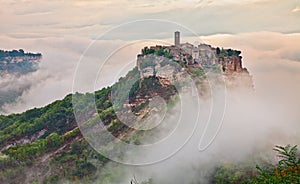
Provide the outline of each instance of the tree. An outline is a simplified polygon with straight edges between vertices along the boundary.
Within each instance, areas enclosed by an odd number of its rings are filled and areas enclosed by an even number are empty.
[[[218,56],[221,52],[220,48],[218,46],[216,49],[216,53]]]
[[[256,167],[259,172],[258,176],[251,181],[254,183],[286,183],[298,183],[300,180],[300,159],[299,154],[297,151],[297,147],[296,145],[292,147],[288,145],[284,147],[282,146],[276,146],[273,150],[277,152],[278,153],[278,157],[281,158],[277,165],[272,168],[262,169],[261,167],[257,166]]]
[[[163,56],[165,53],[163,49],[163,48],[156,50],[155,53],[157,56]]]
[[[234,53],[237,57],[238,56],[241,54],[241,51],[235,50]]]
[[[57,147],[58,146],[62,143],[62,139],[60,137],[57,133],[51,133],[50,135],[46,137],[46,144],[48,147],[49,148]]]
[[[227,51],[227,55],[230,56],[234,55],[233,54],[233,50],[232,49],[228,49]]]
[[[278,164],[283,167],[288,166],[294,166],[298,164],[300,164],[300,158],[297,158],[297,145],[296,145],[292,147],[289,145],[288,145],[284,147],[282,146],[275,146],[275,148],[273,150],[280,154],[277,156],[281,159]]]
[[[23,49],[19,49],[19,52],[22,54],[20,55],[24,55],[24,50]]]
[[[145,55],[147,54],[148,50],[149,50],[147,46],[142,49],[142,54]]]

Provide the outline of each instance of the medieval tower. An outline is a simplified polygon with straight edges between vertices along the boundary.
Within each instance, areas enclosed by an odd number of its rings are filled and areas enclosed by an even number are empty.
[[[175,40],[175,45],[176,47],[180,47],[180,32],[178,31],[176,31],[174,36],[175,36],[174,42]]]

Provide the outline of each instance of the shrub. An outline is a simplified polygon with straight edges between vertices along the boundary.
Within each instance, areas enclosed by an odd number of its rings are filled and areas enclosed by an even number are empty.
[[[258,176],[254,178],[251,182],[252,183],[299,183],[300,179],[300,161],[299,154],[297,151],[297,147],[296,145],[292,147],[288,145],[284,147],[282,146],[275,146],[274,151],[278,152],[278,157],[281,158],[277,165],[272,168],[266,169],[265,167],[264,169],[258,166],[256,166],[259,172]]]

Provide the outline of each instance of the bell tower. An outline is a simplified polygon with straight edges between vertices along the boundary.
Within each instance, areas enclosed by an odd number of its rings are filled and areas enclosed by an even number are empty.
[[[180,46],[180,32],[178,31],[176,31],[174,37],[175,35],[174,42],[175,46],[178,47]]]

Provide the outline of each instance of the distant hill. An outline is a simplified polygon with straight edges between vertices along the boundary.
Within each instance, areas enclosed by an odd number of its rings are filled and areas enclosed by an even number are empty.
[[[26,74],[30,72],[36,71],[38,67],[38,65],[42,57],[42,53],[25,53],[24,50],[20,49],[19,50],[15,50],[9,51],[0,50],[0,74],[1,76],[13,74],[14,75],[21,75]]]
[[[39,64],[42,58],[42,53],[32,53],[28,52],[27,54],[24,50],[20,49],[16,50],[8,51],[0,50],[0,112],[3,105],[7,103],[11,103],[15,101],[19,96],[21,96],[24,91],[30,88],[30,84],[24,83],[18,80],[21,77],[31,73],[37,71],[39,67]]]

